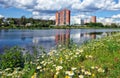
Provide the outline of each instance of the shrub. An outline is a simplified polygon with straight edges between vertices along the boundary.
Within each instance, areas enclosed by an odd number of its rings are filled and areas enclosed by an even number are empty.
[[[0,56],[0,68],[2,69],[11,68],[18,67],[22,67],[23,69],[24,65],[24,58],[20,48],[15,47],[10,49],[5,51],[5,53]]]

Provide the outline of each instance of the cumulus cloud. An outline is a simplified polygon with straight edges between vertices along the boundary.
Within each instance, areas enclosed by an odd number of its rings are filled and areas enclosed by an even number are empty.
[[[111,17],[115,19],[119,18],[120,20],[120,14],[116,14],[118,15],[114,15]]]
[[[115,22],[113,21],[115,20],[110,17],[99,17],[98,19],[97,17],[97,22],[100,22],[104,24],[109,24]]]
[[[70,9],[73,12],[71,13],[76,13],[74,14],[79,15],[79,12],[95,12],[99,10],[120,10],[120,0],[119,1],[117,4],[114,0],[0,0],[0,6],[7,8],[12,7],[14,7],[24,9],[28,11],[31,11],[33,15],[34,18],[40,18],[38,17],[42,18],[43,16],[44,20],[46,18],[53,18],[54,20],[54,17],[53,17],[56,11],[66,8]]]
[[[1,15],[0,14],[0,18],[3,18],[5,16]]]
[[[116,23],[120,24],[120,14],[116,14],[118,15],[114,15],[110,17],[99,17],[97,18],[97,22],[100,22],[106,25],[107,24]]]
[[[86,22],[90,22],[91,15],[90,17],[90,15],[82,14],[81,15],[73,16],[71,16],[71,24],[81,24],[82,23],[81,20],[85,21]]]

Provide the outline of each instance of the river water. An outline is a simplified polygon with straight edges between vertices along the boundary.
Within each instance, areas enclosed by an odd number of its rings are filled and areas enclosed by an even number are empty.
[[[56,45],[60,43],[67,44],[68,44],[68,41],[71,40],[75,43],[80,44],[84,43],[84,42],[92,39],[101,38],[105,36],[111,35],[113,32],[117,32],[120,31],[120,30],[116,29],[51,29],[47,30],[49,29],[39,30],[28,30],[30,29],[23,30],[13,29],[9,29],[7,30],[3,29],[1,30],[0,31],[0,52],[3,52],[5,48],[9,48],[15,46],[23,47],[27,49],[29,49],[33,46],[40,46],[44,48],[48,51],[52,48],[56,46]]]

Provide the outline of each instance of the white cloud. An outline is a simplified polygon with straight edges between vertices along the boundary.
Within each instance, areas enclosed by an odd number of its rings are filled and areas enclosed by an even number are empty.
[[[83,14],[75,16],[73,16],[71,18],[71,24],[81,24],[81,20],[85,21],[90,22],[90,20],[91,16]]]
[[[111,17],[116,19],[119,18],[120,20],[120,14],[116,14],[118,15],[114,15]]]
[[[33,13],[32,11],[33,16],[36,15],[34,16],[39,15],[40,15],[40,13],[36,11],[34,11]]]
[[[44,15],[40,16],[42,15],[34,15],[33,17],[34,19],[38,19],[49,20],[55,20],[55,16]]]
[[[0,0],[0,6],[5,7],[14,7],[24,9],[32,12],[33,16],[33,17],[38,18],[40,17],[41,18],[43,17],[44,19],[47,18],[49,19],[51,15],[51,19],[53,17],[56,11],[66,8],[70,9],[73,12],[71,13],[75,13],[78,17],[79,13],[79,12],[86,11],[91,12],[95,12],[99,10],[120,10],[120,0],[119,1],[117,4],[114,0]]]
[[[0,14],[0,18],[3,18],[5,16],[1,15]]]

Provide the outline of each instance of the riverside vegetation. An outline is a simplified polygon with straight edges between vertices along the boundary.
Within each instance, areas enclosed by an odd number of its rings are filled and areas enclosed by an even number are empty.
[[[68,46],[64,46],[58,45],[58,47],[56,49],[52,50],[48,53],[44,52],[43,48],[42,51],[44,53],[39,54],[35,48],[33,48],[35,53],[31,54],[28,52],[25,53],[27,54],[23,54],[24,49],[19,48],[15,47],[9,50],[5,51],[7,53],[2,54],[0,57],[0,77],[3,78],[120,78],[120,55],[120,33],[118,33],[111,36],[103,38],[104,39],[97,39],[86,43],[81,46],[77,46],[76,44],[70,44],[68,48]]]
[[[3,18],[5,17],[1,18],[0,19],[0,29],[64,29],[73,28],[77,29],[84,28],[120,28],[120,25],[116,24],[117,23],[113,23],[110,25],[104,25],[101,23],[93,23],[89,22],[91,23],[86,23],[83,25],[76,25],[78,24],[74,25],[62,26],[55,26],[55,20],[47,20],[37,19],[31,18],[27,18],[24,16],[20,17],[22,18]]]

